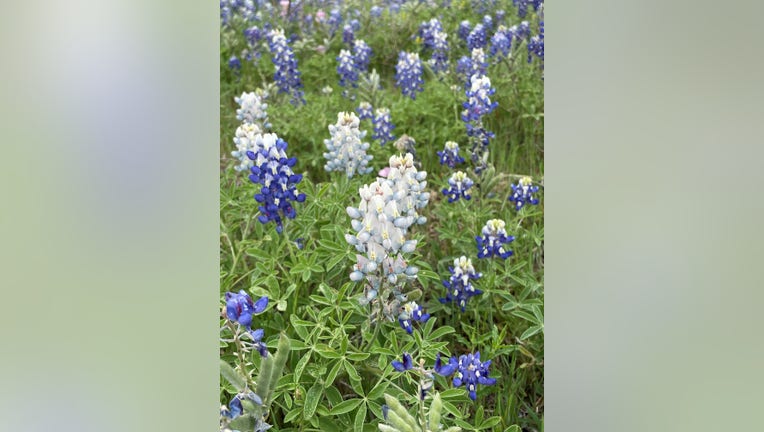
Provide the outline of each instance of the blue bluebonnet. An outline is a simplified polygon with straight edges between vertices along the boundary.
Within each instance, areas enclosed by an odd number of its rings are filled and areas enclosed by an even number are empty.
[[[327,22],[330,26],[330,34],[333,36],[339,28],[343,21],[343,19],[340,10],[337,8],[333,8],[330,12]]]
[[[446,165],[453,169],[459,164],[464,163],[465,159],[459,155],[459,146],[457,142],[451,141],[446,141],[443,151],[438,151],[437,154],[439,156],[440,164],[442,165]]]
[[[434,49],[435,42],[434,41],[434,36],[436,32],[443,32],[442,24],[440,22],[437,18],[432,18],[431,20],[421,23],[418,32],[419,37],[420,37],[425,48]]]
[[[528,45],[528,63],[531,63],[533,54],[540,59],[542,70],[544,63],[544,21],[542,20],[539,24],[539,34],[530,38]]]
[[[476,295],[482,294],[482,291],[477,289],[472,285],[472,281],[479,279],[483,274],[477,273],[474,268],[470,259],[464,256],[454,260],[454,266],[449,268],[450,276],[449,280],[442,282],[447,292],[446,297],[439,299],[441,303],[446,303],[453,302],[457,303],[463,313],[465,310],[467,301],[472,297]]]
[[[372,54],[372,50],[370,46],[364,41],[360,39],[356,39],[353,48],[353,55],[355,60],[355,64],[358,72],[362,73],[367,71],[370,60]]]
[[[373,119],[373,134],[372,138],[380,141],[380,145],[384,145],[388,142],[394,141],[395,137],[392,133],[392,131],[395,127],[391,120],[390,111],[386,108],[380,108],[375,111],[375,115]]]
[[[354,58],[350,51],[342,49],[336,59],[338,61],[337,72],[340,78],[340,85],[344,87],[357,87],[358,76],[358,72]]]
[[[436,356],[434,367],[434,372],[442,376],[449,376],[453,374],[456,370],[458,366],[458,363],[455,357],[450,357],[447,364],[443,365],[440,352]]]
[[[493,18],[489,15],[485,15],[482,20],[482,23],[486,31],[488,31],[492,30],[493,26]]]
[[[473,401],[476,400],[477,385],[492,385],[496,383],[496,379],[488,377],[491,360],[484,362],[480,362],[480,353],[479,351],[474,354],[470,353],[465,355],[461,355],[458,361],[458,366],[452,382],[454,386],[459,387],[463,385],[468,390],[469,396]]]
[[[367,132],[359,130],[359,118],[353,113],[340,112],[336,124],[328,126],[332,138],[323,141],[328,151],[322,155],[328,160],[325,166],[325,171],[343,171],[350,179],[356,174],[367,174],[373,170],[368,164],[373,156],[365,154],[369,147],[369,143],[362,141]]]
[[[502,25],[500,25],[490,40],[491,44],[489,53],[491,57],[496,57],[500,58],[509,56],[512,42],[512,35],[508,28]]]
[[[433,41],[432,56],[428,62],[435,73],[445,73],[448,69],[448,55],[449,47],[447,39],[448,34],[444,32],[435,30],[433,33]]]
[[[469,35],[472,29],[471,30],[471,25],[469,21],[465,20],[459,24],[459,25],[457,33],[460,38],[466,42]]]
[[[243,34],[249,45],[253,47],[260,43],[265,36],[265,32],[261,29],[256,26],[252,26],[243,30]]]
[[[304,193],[299,193],[296,188],[297,184],[302,180],[302,174],[295,174],[291,169],[297,162],[296,158],[286,158],[287,143],[275,134],[270,133],[257,136],[256,145],[257,151],[251,151],[247,153],[248,157],[254,161],[249,178],[253,183],[261,186],[261,191],[253,196],[260,205],[259,210],[261,214],[258,219],[261,223],[265,224],[271,221],[275,222],[277,233],[283,232],[283,217],[291,219],[297,216],[292,202],[304,202],[306,197]]]
[[[375,5],[371,7],[370,12],[370,16],[376,18],[380,17],[382,13],[383,9],[379,6]]]
[[[343,28],[343,35],[342,33],[343,43],[344,43],[348,46],[352,47],[354,43],[355,39],[355,34],[353,28],[350,24],[345,24]]]
[[[487,76],[475,74],[471,78],[471,87],[466,91],[467,101],[463,103],[462,120],[467,123],[480,121],[482,117],[494,111],[498,104],[497,102],[491,101],[490,97],[496,92],[492,86],[490,80]]]
[[[412,301],[404,305],[399,315],[398,320],[400,325],[407,333],[412,334],[413,331],[412,322],[416,321],[424,323],[430,318],[430,314],[424,313],[423,309],[416,302]]]
[[[231,56],[228,62],[228,65],[230,69],[232,69],[237,72],[241,69],[241,63],[239,59],[239,58],[234,55],[232,56]]]
[[[505,229],[506,224],[503,220],[497,219],[493,219],[488,221],[481,231],[481,236],[476,236],[478,254],[478,258],[489,258],[494,256],[506,259],[514,253],[504,247],[515,239],[514,236],[508,235]]]
[[[469,34],[467,38],[467,46],[470,51],[477,48],[484,48],[486,44],[487,35],[486,34],[486,29],[482,23],[478,23],[472,30]]]
[[[469,78],[472,73],[472,59],[468,56],[463,56],[457,60],[456,67],[456,73],[461,77],[467,82],[469,82]]]
[[[279,88],[279,93],[286,93],[290,94],[291,98],[290,102],[295,105],[301,103],[305,104],[304,93],[302,90],[303,86],[298,69],[298,63],[292,50],[288,45],[283,30],[273,30],[268,34],[269,40],[269,47],[272,57],[272,61],[276,69],[274,76],[274,80]]]
[[[268,304],[268,296],[261,297],[257,302],[253,302],[252,298],[243,289],[238,293],[227,292],[225,295],[226,305],[226,315],[229,320],[236,322],[243,326],[249,330],[251,327],[253,315],[264,311]]]
[[[513,0],[513,4],[518,8],[518,12],[517,13],[519,18],[525,18],[527,14],[528,5],[531,3],[531,0]]]
[[[224,406],[222,407],[221,412],[222,415],[230,419],[235,419],[243,413],[242,399],[247,399],[252,401],[257,405],[262,405],[262,399],[258,395],[253,392],[246,393],[240,393],[235,395],[230,402],[228,407]]]
[[[394,360],[391,363],[394,369],[400,372],[404,372],[413,368],[413,363],[412,358],[410,354],[405,351],[402,356],[402,362]]]
[[[524,177],[519,179],[517,184],[510,184],[513,192],[508,198],[508,201],[515,203],[516,209],[518,211],[524,206],[529,204],[532,205],[539,205],[539,200],[532,195],[538,191],[539,187],[532,184],[532,179],[529,177]]]
[[[501,10],[497,10],[495,13],[495,20],[493,20],[497,23],[501,23],[504,19],[506,15],[506,13],[503,9]]]
[[[528,21],[523,21],[518,25],[511,27],[513,34],[516,39],[528,39],[530,36],[530,26]]]
[[[448,202],[451,203],[457,201],[462,198],[469,201],[471,197],[468,192],[474,183],[463,171],[457,171],[448,179],[449,188],[442,189],[442,193],[448,197]]]
[[[409,96],[412,100],[416,100],[416,92],[423,92],[423,83],[422,72],[423,74],[422,64],[418,54],[401,51],[399,54],[395,77],[396,81],[395,85],[400,88],[404,96]]]
[[[367,119],[373,119],[373,108],[371,104],[367,102],[363,101],[359,105],[356,109],[356,112],[360,120]]]

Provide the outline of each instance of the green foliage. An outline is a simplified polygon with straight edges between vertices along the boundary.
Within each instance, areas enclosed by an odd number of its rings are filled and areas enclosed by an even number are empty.
[[[362,27],[355,36],[366,41],[374,51],[369,69],[378,71],[381,91],[362,86],[355,101],[342,97],[334,61],[342,46],[341,37],[319,32],[294,46],[308,104],[293,107],[286,97],[271,90],[268,112],[273,131],[288,142],[288,155],[299,158],[294,170],[305,175],[298,189],[307,195],[305,202],[296,204],[297,218],[286,221],[282,235],[257,220],[256,188],[244,174],[233,171],[232,141],[237,125],[235,96],[269,85],[274,71],[266,48],[257,63],[243,61],[239,77],[227,67],[228,58],[246,47],[240,22],[221,32],[220,139],[220,294],[244,290],[256,298],[266,294],[272,301],[265,312],[254,317],[253,328],[263,328],[271,355],[264,359],[251,351],[242,359],[235,343],[221,341],[221,405],[246,388],[256,392],[267,407],[267,420],[277,431],[422,431],[422,423],[449,425],[441,430],[543,431],[544,297],[544,203],[517,211],[507,198],[519,175],[528,175],[543,186],[543,150],[544,118],[543,82],[537,65],[525,63],[526,44],[515,46],[513,58],[490,65],[487,74],[496,90],[497,109],[485,118],[485,126],[496,134],[490,145],[489,161],[492,167],[476,181],[471,200],[448,203],[441,193],[452,170],[439,164],[436,153],[449,140],[458,142],[463,150],[468,149],[465,126],[459,117],[465,92],[453,70],[441,80],[427,72],[424,89],[414,101],[403,97],[393,83],[399,50],[418,51],[424,60],[429,57],[413,37],[422,21],[438,16],[449,35],[451,64],[468,51],[454,32],[461,20],[476,22],[482,17],[465,1],[454,1],[451,10],[407,6],[396,16],[385,11],[378,20],[368,18],[368,2],[360,2]],[[356,252],[343,238],[351,229],[345,207],[358,205],[358,188],[374,180],[374,174],[351,178],[324,172],[324,139],[330,138],[327,126],[335,122],[338,111],[353,111],[361,100],[373,101],[375,107],[390,107],[396,136],[413,136],[432,197],[423,212],[429,222],[410,231],[419,242],[410,264],[421,268],[412,288],[432,318],[409,335],[395,322],[369,323],[368,308],[358,305],[362,285],[348,278]],[[479,388],[477,402],[470,400],[464,387],[454,388],[450,380],[436,375],[425,412],[403,408],[419,406],[418,381],[389,365],[405,352],[431,367],[438,353],[445,357],[478,351],[491,362],[491,375],[498,383]],[[455,258],[466,255],[483,275],[474,285],[485,293],[470,299],[464,314],[454,304],[441,304],[437,299],[446,296],[441,281],[447,279]],[[509,245],[515,254],[507,260],[476,258],[475,237],[487,219],[505,219],[508,233],[517,238]],[[371,140],[371,121],[363,120],[360,128],[367,131],[375,172],[386,166],[390,156],[399,152],[391,143],[383,147]],[[510,0],[497,1],[511,23],[519,23]],[[233,421],[240,431],[253,430],[255,422],[247,415]],[[230,340],[236,332],[221,318],[221,338]],[[398,419],[382,420],[384,404]],[[326,85],[334,90],[329,96],[321,93]],[[319,44],[327,47],[325,55],[315,50]],[[301,250],[293,240],[305,239]]]

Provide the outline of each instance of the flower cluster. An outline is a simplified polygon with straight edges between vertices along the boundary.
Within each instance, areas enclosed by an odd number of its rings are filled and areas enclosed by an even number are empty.
[[[255,150],[247,152],[248,157],[254,162],[249,178],[252,182],[261,186],[260,192],[254,195],[255,200],[260,203],[259,210],[261,214],[258,219],[263,225],[273,220],[276,224],[276,231],[280,234],[283,230],[283,217],[292,219],[297,215],[292,202],[304,202],[306,197],[304,193],[299,193],[296,188],[297,184],[302,180],[302,174],[295,174],[291,169],[297,162],[296,158],[286,158],[287,143],[275,134],[270,133],[262,135],[257,135],[255,141]]]
[[[406,238],[409,228],[414,224],[422,224],[426,222],[426,218],[418,214],[417,210],[423,208],[429,200],[429,194],[426,190],[426,172],[417,170],[414,166],[412,154],[404,156],[391,156],[389,163],[389,170],[386,178],[378,177],[376,181],[359,189],[361,200],[358,207],[347,207],[347,213],[352,218],[351,225],[356,234],[349,234],[345,236],[347,242],[355,247],[359,254],[356,255],[357,261],[350,276],[350,280],[357,281],[366,280],[364,294],[360,300],[363,305],[374,301],[376,314],[381,314],[389,320],[397,319],[406,321],[427,319],[420,309],[409,303],[409,309],[403,304],[407,302],[406,296],[400,290],[400,283],[416,277],[418,269],[407,264],[402,255],[414,252],[417,242]],[[401,326],[408,331],[409,330],[402,321]]]
[[[325,171],[344,171],[349,179],[356,173],[367,174],[373,170],[368,165],[373,156],[365,154],[370,144],[362,141],[367,131],[359,131],[360,119],[353,113],[340,112],[336,124],[328,126],[331,138],[323,141],[328,151],[324,156],[328,161],[325,166]]]
[[[539,24],[539,34],[530,38],[528,45],[528,63],[532,62],[532,55],[534,55],[540,59],[542,68],[543,70],[544,58],[544,21],[542,20]]]
[[[396,371],[402,372],[413,369],[413,363],[412,358],[410,354],[405,351],[402,356],[402,362],[395,360],[392,361],[391,364]]]
[[[343,43],[344,43],[349,46],[353,46],[355,39],[355,33],[353,28],[351,24],[346,24],[343,28],[343,35],[342,33]]]
[[[472,30],[469,34],[467,38],[467,46],[469,50],[485,47],[487,38],[485,27],[482,23],[478,23]]]
[[[327,22],[330,26],[330,34],[333,36],[340,26],[342,24],[343,20],[340,10],[337,8],[333,8],[330,12]]]
[[[442,165],[446,165],[453,169],[459,164],[464,163],[465,159],[459,155],[459,147],[458,143],[451,141],[446,141],[443,151],[438,151],[437,154],[439,156],[440,164]]]
[[[459,387],[463,385],[468,390],[469,396],[473,401],[476,400],[476,396],[477,385],[492,385],[496,383],[496,379],[488,377],[491,360],[484,362],[480,362],[480,353],[479,351],[474,354],[470,353],[465,355],[461,355],[458,361],[457,369],[452,382],[454,386]]]
[[[356,112],[360,120],[367,119],[373,119],[373,109],[370,103],[363,101],[365,102],[360,102],[359,106],[356,108]]]
[[[513,192],[508,198],[508,201],[516,203],[515,204],[517,212],[524,206],[529,204],[534,205],[539,205],[539,200],[532,195],[538,191],[539,187],[532,184],[532,179],[529,177],[524,177],[519,180],[517,184],[510,184]]]
[[[456,302],[463,313],[465,310],[466,304],[470,297],[481,294],[483,292],[477,289],[473,286],[471,281],[479,279],[483,274],[477,273],[474,268],[470,259],[464,256],[454,260],[454,266],[448,268],[451,275],[448,281],[443,281],[443,284],[447,291],[446,297],[439,299],[441,303]]]
[[[241,67],[241,63],[239,59],[239,58],[234,55],[229,58],[228,64],[229,68],[233,70],[237,73],[240,71]]]
[[[432,50],[432,56],[428,62],[435,73],[447,72],[448,66],[448,53],[449,47],[447,39],[448,35],[443,29],[441,23],[436,17],[429,21],[423,22],[420,26],[418,34],[422,38],[423,44],[426,49]]]
[[[356,68],[359,73],[366,72],[368,69],[368,67],[372,53],[372,50],[368,44],[364,41],[360,39],[356,39],[354,43],[353,48],[353,52],[355,63]]]
[[[471,32],[471,25],[469,21],[465,20],[459,24],[459,26],[457,32],[458,35],[462,40],[467,41],[468,37]]]
[[[404,96],[409,96],[412,100],[416,100],[416,92],[423,92],[422,65],[418,53],[409,53],[400,51],[395,75],[396,83],[396,87],[400,87]]]
[[[225,295],[226,307],[226,316],[231,322],[235,322],[246,328],[254,343],[253,347],[259,352],[262,357],[266,357],[268,353],[266,345],[262,340],[264,333],[263,329],[251,330],[253,315],[263,312],[267,307],[269,300],[266,296],[261,297],[257,302],[253,302],[252,298],[243,290],[238,293],[227,292]]]
[[[298,69],[297,61],[292,50],[288,45],[283,30],[272,30],[268,33],[269,47],[272,57],[272,61],[275,66],[274,80],[278,86],[280,93],[289,93],[291,96],[291,103],[295,105],[299,103],[306,103],[304,97],[303,86]]]
[[[335,59],[338,61],[337,72],[340,78],[340,85],[344,87],[350,86],[353,87],[357,87],[358,75],[358,71],[356,68],[356,63],[354,57],[349,50],[341,49],[339,56]]]
[[[422,322],[423,323],[427,321],[430,317],[416,302],[412,301],[404,305],[398,317],[399,325],[409,334],[413,333],[412,321]]]
[[[497,219],[493,219],[488,221],[481,231],[482,236],[476,236],[477,247],[478,251],[478,258],[488,258],[495,256],[506,259],[514,253],[510,250],[506,250],[503,246],[515,240],[513,236],[509,236],[505,229],[506,224],[503,220]]]
[[[521,18],[525,18],[527,14],[528,8],[529,5],[533,5],[534,11],[538,11],[543,5],[543,0],[513,0],[513,4],[518,8],[518,16]]]
[[[392,133],[392,131],[395,127],[391,120],[390,111],[386,108],[380,108],[375,111],[375,114],[373,120],[373,132],[372,139],[379,140],[381,145],[384,145],[388,142],[392,141],[396,138]]]
[[[490,98],[495,92],[491,85],[490,79],[484,75],[474,74],[470,80],[471,85],[469,89],[466,93],[468,100],[462,104],[465,109],[462,113],[462,120],[466,123],[467,134],[470,138],[471,148],[471,158],[475,167],[476,173],[480,173],[486,166],[486,162],[490,140],[495,135],[484,128],[482,119],[487,114],[493,112],[499,103],[492,102]]]
[[[237,128],[233,141],[237,149],[230,154],[241,162],[233,168],[237,171],[242,171],[250,169],[253,165],[252,160],[247,156],[247,152],[255,150],[255,145],[256,137],[263,132],[258,125],[254,123],[244,123]]]
[[[432,18],[431,20],[421,23],[418,32],[419,37],[420,37],[425,48],[434,49],[435,41],[434,42],[436,32],[443,32],[442,24],[440,22],[437,18]]]
[[[268,105],[264,100],[264,95],[253,92],[248,93],[244,92],[239,96],[234,98],[235,102],[240,105],[236,112],[237,119],[244,123],[257,124],[261,129],[270,128],[271,126],[268,120],[268,116],[267,111]]]
[[[468,194],[468,190],[473,186],[473,182],[463,171],[458,171],[452,175],[448,181],[450,188],[443,188],[442,193],[448,197],[448,202],[451,203],[457,201],[461,198],[467,200],[471,200],[471,195]]]
[[[509,56],[510,52],[513,35],[506,26],[500,25],[491,39],[490,56],[500,58]]]

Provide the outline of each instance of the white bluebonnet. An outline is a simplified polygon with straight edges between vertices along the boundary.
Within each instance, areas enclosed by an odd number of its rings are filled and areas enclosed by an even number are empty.
[[[404,156],[392,156],[389,161],[389,169],[386,178],[380,177],[375,181],[359,189],[360,201],[358,207],[347,207],[347,213],[352,218],[351,224],[355,234],[345,234],[346,241],[358,250],[357,261],[350,276],[351,281],[367,281],[364,285],[364,293],[360,299],[361,304],[373,303],[373,316],[383,317],[390,321],[400,318],[407,296],[401,292],[403,283],[416,277],[418,269],[407,264],[403,257],[413,252],[417,242],[406,238],[409,229],[412,225],[425,223],[426,219],[417,212],[428,203],[430,195],[426,190],[426,171],[417,171],[411,153]]]
[[[372,167],[368,166],[373,157],[366,154],[370,144],[362,141],[367,132],[359,130],[360,119],[353,113],[340,112],[336,124],[327,126],[332,138],[323,140],[328,152],[323,154],[327,160],[325,171],[342,171],[350,178],[357,173],[366,174],[372,171]]]
[[[268,121],[268,115],[267,111],[268,105],[265,101],[265,94],[259,91],[258,93],[254,92],[243,92],[240,96],[233,98],[239,106],[236,112],[237,119],[244,123],[248,123],[257,124],[262,129],[267,129],[272,126]]]
[[[515,240],[514,236],[508,235],[505,228],[506,224],[503,220],[497,219],[493,219],[488,221],[481,231],[482,236],[476,236],[477,247],[478,251],[477,258],[488,258],[495,256],[505,259],[512,255],[513,251],[504,248],[504,246]]]
[[[539,200],[532,195],[538,191],[539,187],[532,184],[532,179],[529,177],[523,177],[519,179],[517,184],[510,184],[513,192],[508,198],[508,201],[516,203],[515,204],[517,212],[524,206],[529,204],[532,205],[539,205]]]
[[[468,192],[474,183],[463,171],[457,171],[448,179],[449,188],[443,188],[442,193],[448,197],[448,202],[451,203],[457,201],[462,198],[469,201],[471,197]]]
[[[256,151],[257,136],[261,134],[262,132],[261,128],[255,123],[244,123],[237,128],[233,141],[236,146],[236,150],[231,153],[232,156],[239,159],[240,163],[234,167],[236,171],[242,171],[250,169],[253,165],[253,161],[247,156],[247,152],[252,151]]]
[[[476,272],[470,259],[464,256],[455,259],[453,267],[449,267],[450,276],[449,280],[442,282],[447,291],[446,297],[439,299],[441,303],[446,303],[453,302],[457,303],[461,311],[465,312],[466,304],[470,297],[477,295],[482,294],[481,290],[477,289],[472,285],[472,281],[480,278],[482,274]]]

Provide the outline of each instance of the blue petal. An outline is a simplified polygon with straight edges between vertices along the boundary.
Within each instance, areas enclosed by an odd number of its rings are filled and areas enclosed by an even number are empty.
[[[253,312],[255,313],[259,313],[265,310],[268,304],[269,300],[267,296],[263,296],[254,304],[254,308]]]
[[[250,334],[254,341],[257,342],[261,341],[264,335],[264,330],[261,328],[250,332]]]

